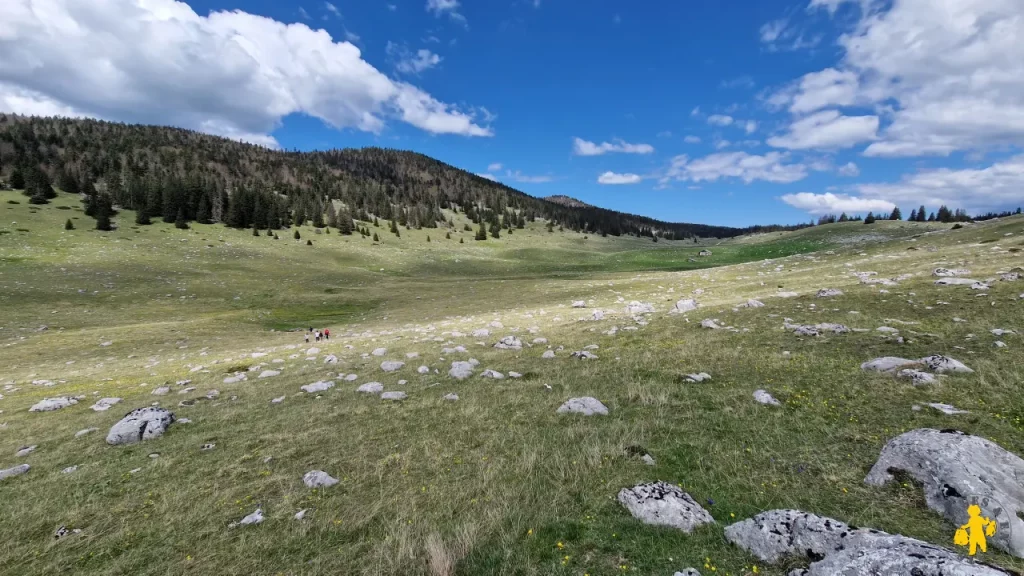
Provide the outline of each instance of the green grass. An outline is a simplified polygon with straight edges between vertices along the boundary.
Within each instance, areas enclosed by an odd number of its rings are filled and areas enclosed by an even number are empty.
[[[133,229],[131,212],[119,215],[120,231],[98,233],[68,195],[31,212],[18,193],[0,192],[0,288],[0,385],[14,381],[17,391],[0,390],[0,469],[27,462],[31,472],[0,484],[0,554],[7,574],[658,574],[693,566],[707,573],[783,575],[799,562],[766,567],[724,541],[722,526],[769,508],[792,507],[951,546],[954,528],[925,507],[920,491],[911,485],[874,489],[861,483],[887,439],[915,427],[958,427],[1024,455],[1023,341],[1008,335],[1008,349],[994,349],[990,328],[1024,329],[1024,283],[999,282],[984,298],[967,288],[937,288],[928,274],[935,266],[967,267],[980,279],[1017,265],[1024,218],[1013,218],[964,228],[910,223],[845,224],[724,241],[662,242],[547,232],[542,221],[497,240],[474,242],[470,233],[404,229],[400,240],[380,229],[381,243],[301,228],[302,242],[199,224],[184,232],[163,223]],[[621,487],[658,479],[682,484],[719,522],[689,535],[639,524],[614,500]],[[879,355],[919,356],[947,353],[978,371],[926,389],[859,371],[859,363]],[[193,421],[176,425],[161,439],[130,447],[108,447],[102,436],[126,411],[156,401]],[[839,321],[870,332],[801,340],[780,328],[785,316],[801,322]],[[473,357],[485,368],[525,373],[524,379],[451,381],[444,375],[451,361]],[[513,330],[528,340],[541,335],[564,349],[555,360],[541,360],[542,345],[511,353],[488,346]],[[559,403],[582,394],[599,398],[612,410],[608,417],[576,418],[555,415]],[[884,295],[849,274],[855,270],[917,275]],[[634,326],[618,298],[655,303],[649,326],[605,336],[610,327]],[[261,363],[284,371],[277,377],[224,385],[225,371]],[[330,326],[317,362],[305,361],[301,336],[286,330]],[[368,380],[410,394],[402,404],[388,404],[353,391]],[[27,413],[40,398],[76,394],[88,399],[59,413]],[[322,469],[342,480],[330,489],[308,491],[300,479],[310,469]],[[684,317],[665,314],[674,302],[700,287],[702,309]],[[946,402],[972,412],[958,418],[909,408],[921,402]],[[297,394],[301,385],[333,376],[338,386],[317,398]],[[226,528],[260,505],[268,518],[260,527]],[[593,310],[572,310],[569,303],[583,298],[609,313],[604,321],[584,322]],[[398,373],[383,374],[381,359],[404,359],[407,351],[421,354]],[[884,324],[899,327],[912,342],[901,346],[873,331]],[[750,397],[763,387],[785,403],[782,409],[763,408]],[[506,325],[487,338],[457,337],[497,319]],[[579,362],[566,356],[588,344],[599,344],[597,362]],[[749,332],[702,331],[703,318],[715,318]],[[95,396],[125,398],[107,413],[89,411]],[[1024,562],[990,550],[985,560],[1022,571]],[[220,399],[178,409],[177,402],[219,389]],[[651,468],[625,452],[639,444],[658,460]],[[704,370],[714,377],[708,384],[684,384],[680,375]],[[812,297],[821,287],[841,287],[847,295],[829,301]],[[766,308],[732,310],[751,296],[763,299]],[[51,536],[61,524],[83,532],[58,541]],[[181,396],[173,383],[187,377],[197,391]],[[456,343],[470,351],[442,358],[441,348]],[[803,294],[795,299],[773,298],[779,286]],[[175,389],[168,397],[149,394],[166,381]],[[377,346],[390,349],[386,358],[361,357]],[[38,451],[21,459],[13,452],[33,443]],[[34,379],[64,380],[52,388],[31,385]],[[355,384],[337,380],[338,372],[360,374]],[[101,431],[75,440],[74,433],[89,426]],[[71,207],[77,230],[62,230]],[[328,352],[341,358],[336,366],[321,363]],[[302,508],[311,509],[304,523],[291,519]],[[448,391],[461,395],[457,404],[441,401]],[[420,363],[442,374],[417,375]]]

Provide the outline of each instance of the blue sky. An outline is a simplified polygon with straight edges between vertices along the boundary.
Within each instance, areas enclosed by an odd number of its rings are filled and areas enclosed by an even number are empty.
[[[0,20],[15,24],[7,35],[0,25],[0,110],[176,125],[289,149],[380,146],[418,151],[536,195],[566,194],[596,205],[670,220],[732,225],[801,222],[826,212],[861,213],[944,203],[974,211],[1014,208],[1024,202],[1024,65],[1015,57],[1024,41],[1024,4],[1010,0],[859,0],[630,2],[546,0],[337,0],[333,2],[118,0],[103,2],[15,0],[0,7]]]

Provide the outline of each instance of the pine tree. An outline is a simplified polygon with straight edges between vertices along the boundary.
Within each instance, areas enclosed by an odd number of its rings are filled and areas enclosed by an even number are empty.
[[[908,221],[912,222],[916,222],[918,218],[917,211],[916,209],[912,209],[912,211],[909,218],[908,217]]]
[[[374,232],[372,238],[373,242],[379,242],[379,238],[376,232]]]
[[[174,224],[177,229],[185,230],[189,228],[188,222],[186,217],[185,206],[179,206],[177,214],[175,218]]]
[[[400,232],[397,228],[394,231],[396,238],[400,238],[401,237]]]
[[[113,211],[112,206],[112,202],[109,196],[104,194],[99,194],[92,199],[91,204],[95,207],[96,229],[103,231],[109,231],[113,229],[111,220],[111,216]]]
[[[475,240],[480,241],[487,240],[487,231],[483,222],[481,222],[479,228],[476,233]]]
[[[312,240],[310,239],[308,239],[306,245],[309,246],[313,246]]]
[[[354,225],[354,221],[350,213],[347,209],[343,209],[336,217],[336,226],[341,234],[346,235],[350,235],[353,233]]]
[[[464,239],[462,238],[460,238],[459,242],[460,244],[464,244]]]
[[[924,204],[918,209],[917,216],[917,220],[915,221],[921,222],[925,222],[927,219],[927,214]]]
[[[451,239],[451,237],[450,232],[446,232],[445,238],[449,240]]]
[[[553,233],[554,229],[554,223],[553,221],[549,221],[547,225],[547,230],[549,233]]]
[[[339,224],[338,214],[334,207],[333,201],[328,201],[326,209],[326,222],[328,227],[341,228]],[[350,229],[349,234],[352,233]]]
[[[902,220],[902,214],[899,207],[895,207],[890,215],[889,219],[893,221],[898,221]]]
[[[373,219],[373,226],[375,227],[379,227],[379,223],[377,218],[376,215]]]
[[[930,222],[934,222],[937,220],[935,212],[933,212],[929,214],[927,221]]]
[[[324,211],[322,206],[318,201],[315,206],[312,219],[312,223],[315,228],[321,228],[325,227],[324,216]]]
[[[136,208],[135,223],[139,225],[151,225],[151,219],[145,205],[143,205]]]
[[[23,190],[26,184],[24,175],[21,169],[15,167],[11,174],[9,183],[12,188],[16,190]]]
[[[496,239],[500,238],[500,234],[501,228],[497,222],[491,224],[489,232],[492,237]]]
[[[426,238],[426,242],[428,242],[428,244],[431,240],[429,234]]]
[[[73,223],[71,219],[69,217],[66,221],[64,228],[66,230],[74,230],[75,228]]]
[[[201,195],[197,208],[196,217],[196,221],[202,224],[212,224],[212,204],[208,195],[205,193]]]
[[[299,240],[302,238],[298,229],[296,229],[293,236],[295,240]]]
[[[260,235],[259,229],[256,224],[253,224],[252,231],[252,235],[255,237],[261,236]]]
[[[873,224],[877,221],[873,213],[871,212],[870,211],[864,220],[864,224]]]

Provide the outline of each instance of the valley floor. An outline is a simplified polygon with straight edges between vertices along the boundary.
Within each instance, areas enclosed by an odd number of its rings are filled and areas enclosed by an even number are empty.
[[[794,508],[951,547],[956,527],[926,507],[920,486],[905,480],[879,489],[863,482],[887,441],[908,430],[958,428],[1024,455],[1024,281],[994,281],[988,290],[934,285],[933,268],[967,268],[972,279],[991,280],[1023,263],[1024,217],[963,227],[896,222],[832,225],[791,233],[696,244],[548,233],[541,221],[496,240],[473,242],[471,231],[403,230],[399,239],[378,228],[382,242],[301,228],[301,242],[284,230],[278,240],[218,226],[131,226],[130,212],[118,216],[118,232],[94,232],[75,199],[64,195],[52,204],[32,209],[19,193],[0,194],[0,470],[29,463],[28,473],[0,481],[0,554],[4,574],[671,574],[691,565],[705,574],[785,574],[809,561],[795,557],[770,566],[726,541],[722,527],[770,509]],[[621,489],[659,479],[682,487],[716,519],[691,533],[639,523],[615,498]],[[948,375],[929,387],[860,369],[862,363],[882,355],[916,358],[942,353],[970,365],[974,374]],[[127,411],[155,403],[171,409],[179,419],[163,437],[129,446],[108,446],[104,435]],[[566,399],[593,396],[609,408],[606,417],[556,414]],[[782,327],[787,320],[801,324],[840,323],[862,331],[803,338]],[[28,412],[42,398],[83,396],[74,406],[51,412]],[[981,559],[1007,569],[1024,571],[1024,561],[990,547]],[[399,403],[355,391],[369,381],[409,396]],[[309,470],[324,470],[340,483],[312,490],[301,479]],[[448,377],[453,361],[480,361],[466,381]],[[305,345],[300,331],[330,327],[331,341]],[[259,525],[228,528],[259,507],[267,518]],[[521,351],[493,348],[506,335],[523,340]],[[335,382],[326,392],[304,394],[299,387],[318,381]],[[100,397],[123,399],[107,412],[89,409]],[[697,310],[672,315],[676,301],[696,298]],[[751,395],[761,388],[782,406],[759,405]],[[948,416],[926,404],[949,404],[969,413]],[[861,282],[910,274],[891,287]],[[653,314],[626,310],[633,301],[652,305]],[[522,378],[482,379],[485,368]],[[712,380],[686,383],[684,375],[702,371]],[[821,288],[840,289],[842,296],[816,298]],[[396,372],[382,371],[384,361],[405,362]],[[735,330],[701,328],[707,318]],[[569,357],[589,346],[593,361]],[[738,307],[756,297],[765,307]],[[53,538],[60,526],[79,531]],[[241,371],[245,381],[224,382]],[[653,467],[635,455],[651,454]]]

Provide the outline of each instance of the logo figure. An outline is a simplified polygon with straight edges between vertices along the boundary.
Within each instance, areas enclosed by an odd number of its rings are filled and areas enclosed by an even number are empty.
[[[990,537],[995,534],[997,525],[994,521],[981,515],[981,509],[977,504],[973,504],[968,507],[968,521],[955,532],[954,543],[960,546],[969,546],[969,556],[975,556],[978,547],[983,553],[987,551],[987,545],[986,536]]]

